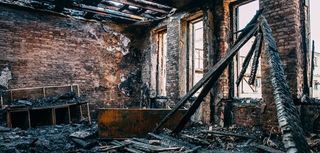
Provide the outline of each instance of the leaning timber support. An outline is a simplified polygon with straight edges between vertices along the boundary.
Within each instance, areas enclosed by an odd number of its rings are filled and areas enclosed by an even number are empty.
[[[261,37],[262,37],[259,33],[258,37],[260,41],[259,40],[258,45],[255,51],[255,53],[253,59],[251,71],[249,80],[249,84],[252,85],[253,85],[256,78],[256,74],[259,66],[259,61],[261,53],[261,47],[262,41]]]
[[[213,85],[219,78],[223,72],[232,60],[233,58],[243,45],[256,33],[257,27],[255,27],[248,33],[246,35],[243,39],[236,44],[229,52],[229,54],[216,64],[213,68],[215,70],[213,74],[213,75],[209,81],[204,87],[200,93],[195,101],[189,109],[175,129],[171,132],[175,133],[179,133],[184,127],[190,119],[191,117],[196,111],[199,107],[204,98],[208,93],[212,87]]]
[[[310,83],[310,87],[313,87],[313,80],[314,70],[315,62],[314,64],[314,59],[315,55],[314,57],[315,51],[315,43],[313,40],[312,44],[312,48],[311,59],[311,64],[310,68],[311,66],[310,80],[309,85]]]
[[[254,53],[258,51],[257,50],[260,48],[259,44],[260,46],[259,42],[261,43],[260,41],[262,40],[261,35],[259,37],[258,35],[254,42],[245,59],[243,63],[241,71],[238,77],[237,81],[236,83],[238,87],[240,83],[243,78],[246,71],[249,65],[251,59]]]
[[[164,118],[161,121],[156,127],[153,132],[155,133],[175,114],[197,91],[206,84],[212,87],[212,81],[214,84],[214,80],[210,78],[215,77],[222,75],[218,72],[224,70],[223,66],[224,67],[226,67],[232,60],[232,59],[239,49],[255,34],[257,26],[254,27],[254,29],[250,28],[246,28],[240,35],[233,48],[229,51],[227,56],[223,59],[218,62],[215,66],[208,71],[201,80],[194,85],[191,89],[176,105],[168,115]],[[249,25],[256,24],[258,18],[262,11],[258,11],[256,16],[252,19]],[[210,79],[211,83],[207,84]],[[202,101],[200,98],[198,101]]]

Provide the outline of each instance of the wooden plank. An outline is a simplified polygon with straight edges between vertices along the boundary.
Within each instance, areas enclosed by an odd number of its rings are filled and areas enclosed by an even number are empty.
[[[166,9],[170,10],[173,8],[169,6],[168,6],[153,2],[145,0],[129,0],[135,3],[143,4],[155,7],[161,9]]]
[[[134,137],[141,138],[147,136],[149,131],[150,133],[154,127],[170,110],[160,109],[99,109],[98,121],[99,129],[99,136],[103,138],[130,138]],[[176,121],[181,119],[183,115],[186,111],[184,110],[179,110],[177,114],[176,114],[163,126],[172,130],[176,125]]]
[[[28,114],[28,125],[30,129],[31,127],[31,121],[30,112],[29,108],[27,112]]]
[[[168,146],[183,146],[189,148],[195,148],[196,146],[196,145],[189,143],[185,141],[180,140],[175,138],[174,137],[163,134],[159,134],[159,135],[152,133],[148,133],[148,135],[154,138],[161,140],[161,144],[162,143]]]
[[[91,123],[91,115],[90,110],[89,103],[85,104],[87,105],[87,112],[89,123],[90,125]]]
[[[154,7],[153,7],[149,5],[141,4],[132,2],[128,0],[112,0],[110,1],[121,3],[127,5],[133,6],[147,10],[149,10],[157,12],[164,14],[170,13],[168,12],[172,9],[166,9],[168,10],[161,9]],[[108,1],[102,1],[102,3],[108,3]]]
[[[7,112],[7,124],[9,128],[12,128],[12,123],[11,112]]]
[[[258,41],[257,48],[256,47],[253,59],[251,71],[249,79],[249,85],[254,85],[254,81],[256,80],[256,75],[259,65],[259,61],[262,50],[262,34],[259,33],[257,37],[258,37]]]
[[[238,87],[241,82],[243,78],[248,66],[249,66],[249,64],[254,52],[255,52],[256,47],[257,49],[256,45],[257,46],[258,39],[257,37],[254,41],[254,42],[245,59],[242,65],[242,68],[237,80],[238,81],[236,83]]]
[[[68,113],[68,117],[69,123],[72,123],[71,120],[70,107],[70,106],[67,107]]]
[[[255,141],[256,137],[244,135],[233,133],[227,132],[213,131],[205,130],[200,131],[203,133],[207,133],[219,135],[227,136],[242,137],[240,138],[254,139]]]
[[[81,122],[83,120],[83,116],[82,105],[79,105],[80,119]]]
[[[310,76],[310,80],[309,84],[312,89],[313,86],[313,78],[315,66],[315,61],[314,60],[315,54],[314,56],[315,52],[315,43],[313,39],[312,45],[312,49],[311,52],[312,50],[311,55],[311,69]],[[313,96],[312,94],[311,96]]]
[[[77,8],[81,10],[85,10],[86,11],[95,13],[100,14],[108,15],[109,14],[113,15],[127,18],[137,20],[145,20],[147,19],[141,16],[131,14],[117,11],[104,8],[92,6],[81,4],[73,4],[73,7]]]
[[[1,98],[0,96],[1,105],[1,109],[5,108],[4,107],[4,103],[2,93],[0,90],[1,93],[0,94]]]
[[[55,108],[50,109],[52,110],[52,125],[56,125],[56,115]]]
[[[271,153],[286,153],[283,151],[279,150],[263,145],[252,145],[255,147],[261,150]]]

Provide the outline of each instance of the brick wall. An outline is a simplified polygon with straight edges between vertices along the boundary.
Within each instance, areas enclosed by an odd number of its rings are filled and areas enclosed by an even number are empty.
[[[129,106],[138,101],[140,94],[140,65],[138,59],[140,59],[139,49],[129,44],[130,39],[119,32],[124,29],[120,26],[114,26],[112,23],[108,24],[103,24],[103,29],[101,23],[95,22],[83,21],[51,14],[46,12],[42,12],[17,8],[14,9],[6,6],[0,6],[0,64],[10,64],[12,69],[12,74],[13,80],[10,81],[9,88],[37,87],[55,85],[80,84],[81,95],[86,95],[87,101],[98,107],[120,107]],[[118,90],[118,86],[121,82],[120,76],[123,76],[123,82],[131,76],[129,86],[133,88],[131,92],[131,97],[126,96]],[[138,44],[137,40],[133,40],[130,44]]]

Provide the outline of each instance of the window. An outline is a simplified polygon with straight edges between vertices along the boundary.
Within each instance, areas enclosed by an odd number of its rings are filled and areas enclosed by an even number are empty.
[[[158,35],[157,41],[158,39],[158,46],[157,65],[157,80],[156,84],[157,88],[157,95],[164,96],[166,96],[167,95],[166,90],[166,69],[167,51],[167,34],[166,30],[165,30],[158,32],[157,37]]]
[[[203,40],[203,22],[202,18],[200,18],[193,20],[189,21],[189,38],[188,36],[189,44],[188,54],[189,62],[188,61],[189,65],[188,71],[189,69],[188,75],[189,73],[188,81],[188,85],[189,89],[193,86],[200,80],[201,80],[204,74],[204,59]],[[200,93],[200,89],[196,95]]]
[[[262,97],[261,82],[261,63],[259,63],[259,65],[254,85],[250,85],[249,82],[248,84],[250,75],[251,70],[252,60],[251,58],[250,64],[246,71],[242,80],[239,85],[239,86],[235,85],[236,89],[236,95],[239,97],[243,97],[260,98]],[[240,30],[244,28],[250,21],[256,13],[257,10],[259,10],[259,2],[260,1],[256,0],[255,1],[242,5],[238,6],[237,9],[238,14],[237,19],[237,30]],[[248,53],[248,52],[253,44],[255,38],[251,38],[242,48],[239,52],[237,58],[236,56],[235,69],[235,80],[237,80],[238,76],[241,71],[243,62],[246,57]]]
[[[319,7],[320,5],[320,1],[318,0],[311,0],[309,1],[310,5],[308,5],[310,8],[310,14],[309,12],[310,18],[310,33],[311,39],[309,48],[312,49],[312,41],[314,41],[315,46],[314,59],[314,68],[313,73],[314,85],[312,89],[311,87],[311,96],[314,98],[320,98],[320,86],[319,82],[320,78],[320,60],[319,62],[320,56],[320,27],[319,29],[320,25],[319,17],[320,11]],[[310,58],[308,59],[311,59],[311,55],[310,53]]]

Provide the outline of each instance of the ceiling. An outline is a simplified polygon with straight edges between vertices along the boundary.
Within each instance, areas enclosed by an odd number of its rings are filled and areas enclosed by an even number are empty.
[[[133,22],[144,21],[151,21],[160,20],[167,17],[171,15],[178,9],[180,9],[195,1],[196,0],[0,0],[1,3],[5,3],[29,7],[36,9],[46,10],[53,11],[64,14],[79,17],[88,19],[105,20],[109,19],[119,21]]]

